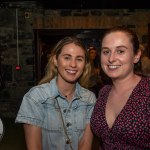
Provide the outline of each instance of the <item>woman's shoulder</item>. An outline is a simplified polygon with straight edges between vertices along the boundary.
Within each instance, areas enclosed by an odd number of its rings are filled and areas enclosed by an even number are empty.
[[[110,84],[106,84],[108,85],[104,85],[100,90],[100,93],[105,93],[109,91],[111,89],[112,85]]]
[[[30,92],[30,93],[38,91],[43,89],[47,89],[50,85],[49,83],[42,83],[44,84],[36,85],[30,88],[28,92]]]
[[[93,95],[91,96],[95,95],[94,92],[93,92],[86,88],[82,87],[81,86],[80,90],[79,90],[81,95],[86,95],[88,96]]]
[[[109,92],[111,89],[112,85],[104,85],[99,91],[98,95],[98,99],[100,97],[104,97],[108,92],[109,94]]]
[[[141,80],[141,84],[150,84],[150,76],[142,76]]]
[[[45,84],[37,85],[36,85],[31,88],[26,92],[25,97],[27,96],[28,97],[29,96],[35,98],[45,98],[50,95],[49,93],[50,91],[54,92],[51,90],[55,90],[54,89],[53,87],[52,89],[50,83],[43,83]]]
[[[137,85],[135,89],[136,93],[141,94],[146,96],[150,95],[150,77],[144,76],[143,75],[140,81]]]
[[[80,94],[79,94],[84,101],[91,103],[95,103],[96,99],[96,97],[95,93],[86,88],[82,87],[81,87],[79,91]]]

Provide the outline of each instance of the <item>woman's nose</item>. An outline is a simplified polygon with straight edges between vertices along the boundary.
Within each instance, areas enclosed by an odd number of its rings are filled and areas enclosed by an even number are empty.
[[[111,53],[109,57],[109,62],[111,62],[115,61],[116,58],[114,53]]]
[[[71,68],[72,67],[76,67],[76,61],[75,60],[71,60],[70,63]]]

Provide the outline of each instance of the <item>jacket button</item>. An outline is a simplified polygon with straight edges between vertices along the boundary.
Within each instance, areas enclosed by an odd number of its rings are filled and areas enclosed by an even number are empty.
[[[66,113],[66,109],[64,109],[63,112]]]
[[[70,144],[71,143],[69,139],[66,139],[66,144]]]
[[[66,125],[68,127],[72,125],[69,121]]]

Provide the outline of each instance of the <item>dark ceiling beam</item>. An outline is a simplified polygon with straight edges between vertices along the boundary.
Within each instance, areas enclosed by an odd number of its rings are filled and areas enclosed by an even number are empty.
[[[45,9],[123,9],[150,9],[150,5],[148,3],[149,0],[0,0],[1,6],[3,5],[4,6],[9,4],[9,2],[11,3],[15,3],[15,4],[24,2],[27,3],[33,3],[36,5],[32,5],[36,7],[41,7]]]

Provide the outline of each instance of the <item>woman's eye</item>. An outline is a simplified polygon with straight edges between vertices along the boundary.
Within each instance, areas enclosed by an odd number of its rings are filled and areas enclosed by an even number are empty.
[[[124,52],[124,50],[118,50],[117,53],[119,54],[123,54]]]
[[[64,57],[65,60],[69,60],[70,58],[67,56]]]
[[[111,52],[108,50],[103,50],[102,53],[105,55],[107,55]]]
[[[83,61],[84,60],[80,58],[76,59],[79,61]]]

